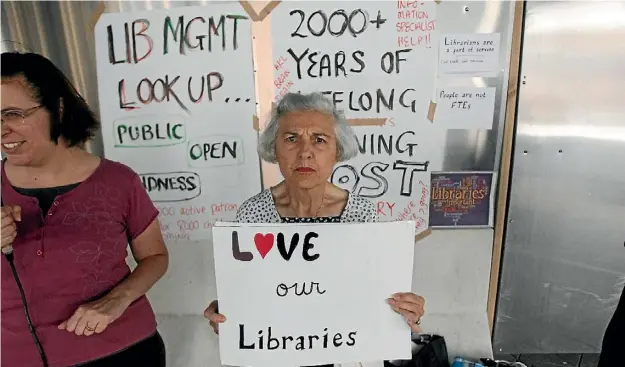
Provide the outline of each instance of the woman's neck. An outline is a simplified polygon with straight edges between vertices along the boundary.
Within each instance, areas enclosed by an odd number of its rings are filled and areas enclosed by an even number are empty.
[[[280,196],[284,199],[280,201],[284,204],[283,205],[289,208],[289,213],[296,217],[316,217],[323,206],[327,183],[311,188],[305,189],[291,186],[284,182],[284,194]]]
[[[14,166],[10,165],[7,174],[11,180],[11,182],[17,186],[30,187],[40,187],[55,186],[64,184],[71,175],[72,170],[77,170],[80,166],[79,162],[84,158],[84,155],[88,153],[79,148],[71,148],[56,146],[44,159],[34,164],[26,166]]]

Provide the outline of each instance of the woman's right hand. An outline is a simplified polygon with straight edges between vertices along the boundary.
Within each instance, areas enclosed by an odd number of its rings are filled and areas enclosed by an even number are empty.
[[[1,249],[4,250],[6,246],[11,246],[16,237],[17,233],[16,221],[21,221],[21,208],[18,206],[10,206],[6,205],[1,207],[1,226],[0,230],[1,236]]]
[[[212,328],[217,335],[219,334],[219,324],[227,321],[224,315],[218,313],[218,301],[214,299],[209,305],[204,312],[204,317],[208,319]]]

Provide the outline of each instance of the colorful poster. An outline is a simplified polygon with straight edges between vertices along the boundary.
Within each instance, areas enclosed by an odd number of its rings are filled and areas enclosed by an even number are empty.
[[[390,308],[385,300],[395,292],[411,292],[413,273],[415,223],[411,221],[399,222],[343,224],[247,224],[217,223],[213,229],[215,272],[220,313],[226,315],[226,322],[220,325],[219,332],[220,357],[223,365],[236,366],[308,366],[335,363],[405,359],[410,359],[411,353],[410,329],[404,318]]]
[[[431,175],[430,226],[435,227],[492,227],[493,199],[492,186],[493,180],[493,172],[438,172]]]

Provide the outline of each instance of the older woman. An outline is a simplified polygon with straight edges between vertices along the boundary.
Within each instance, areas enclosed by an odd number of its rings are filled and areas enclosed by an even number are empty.
[[[89,154],[80,147],[94,135],[99,124],[85,102],[66,78],[50,61],[37,54],[3,53],[1,57],[2,73],[2,151],[5,158],[1,166],[2,182],[2,248],[5,258],[1,260],[1,365],[6,366],[33,367],[61,367],[78,365],[93,367],[165,366],[165,352],[163,342],[156,329],[155,316],[145,294],[167,270],[168,255],[160,230],[156,210],[136,173],[124,165]],[[128,243],[138,265],[132,273],[125,261]]]
[[[378,221],[377,212],[373,203],[365,198],[350,193],[328,182],[330,176],[336,163],[350,159],[358,155],[358,145],[354,133],[341,112],[336,109],[330,100],[317,93],[307,95],[295,94],[286,94],[275,108],[270,121],[260,138],[258,153],[263,160],[278,164],[284,180],[276,186],[265,190],[244,202],[237,212],[237,221],[245,223],[325,223],[374,222]],[[418,332],[420,320],[424,312],[424,298],[411,293],[398,293],[391,296],[388,300],[391,308],[404,316],[413,331]],[[218,313],[218,303],[214,300],[206,310],[204,314],[217,334],[218,324],[225,321],[225,316]]]

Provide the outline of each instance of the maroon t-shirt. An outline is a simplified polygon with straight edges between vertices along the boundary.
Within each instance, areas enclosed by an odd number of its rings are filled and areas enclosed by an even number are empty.
[[[2,164],[2,196],[4,205],[20,205],[22,210],[22,221],[17,223],[17,236],[13,244],[15,265],[25,292],[32,321],[45,351],[50,367],[63,367],[100,358],[115,353],[155,333],[156,323],[152,308],[145,296],[132,303],[120,318],[108,326],[103,333],[90,336],[80,336],[57,328],[60,323],[69,318],[80,305],[100,298],[126,278],[131,273],[126,261],[128,244],[145,230],[158,215],[137,174],[123,164],[103,159],[91,176],[71,191],[58,196],[47,213],[42,213],[35,198],[22,195],[11,186]],[[29,332],[20,294],[7,261],[3,256],[0,260],[1,276],[1,366],[40,367],[41,360],[33,338]]]

